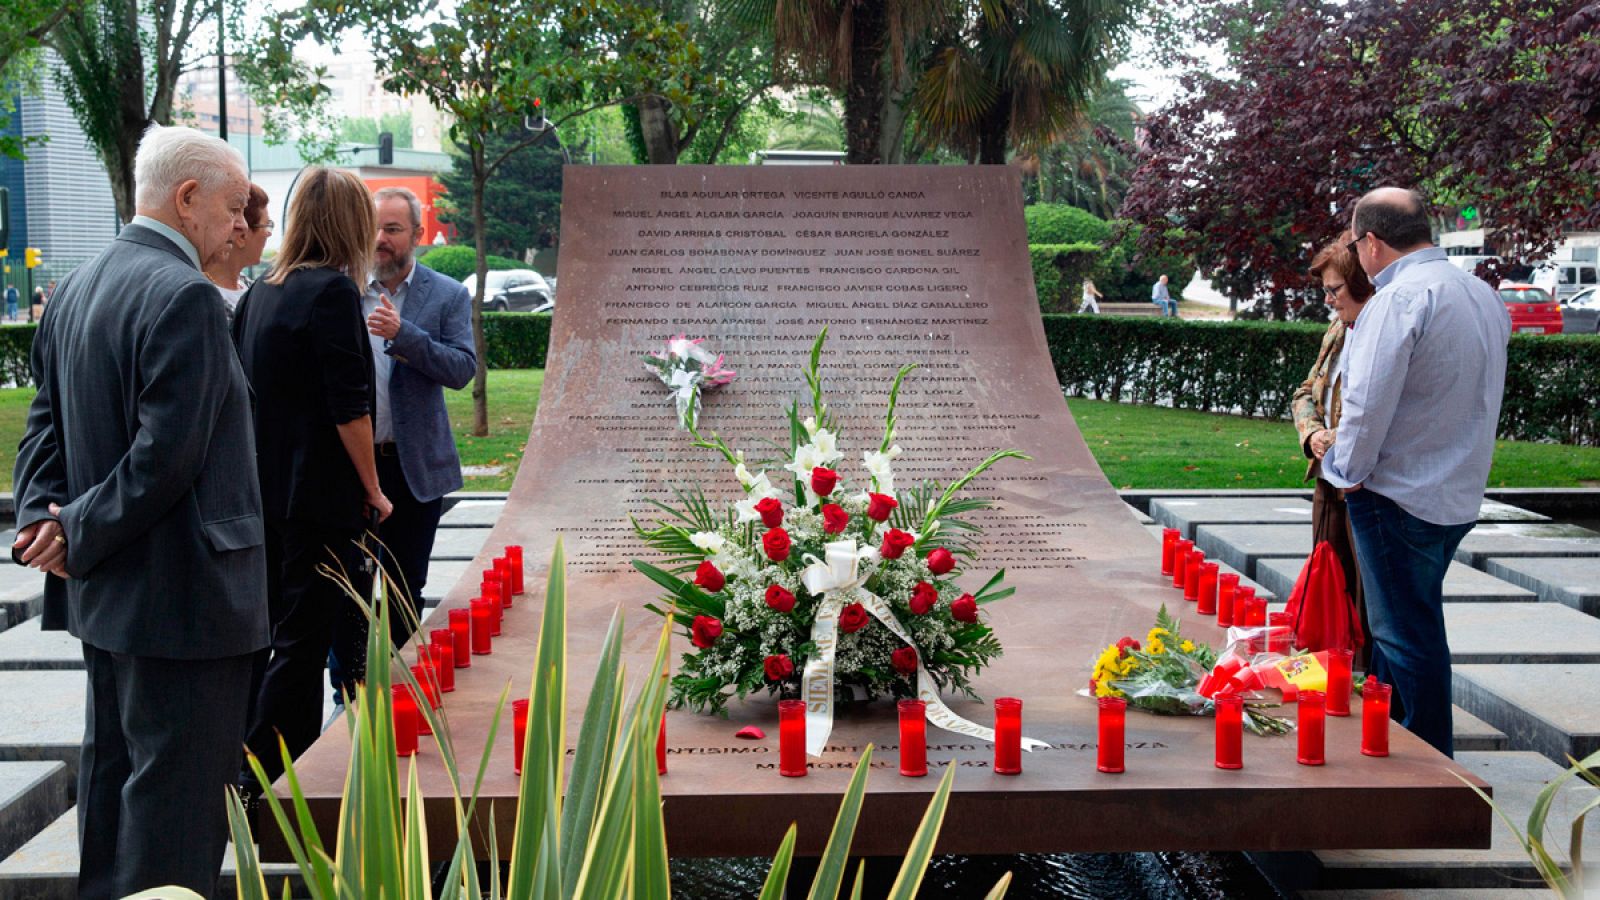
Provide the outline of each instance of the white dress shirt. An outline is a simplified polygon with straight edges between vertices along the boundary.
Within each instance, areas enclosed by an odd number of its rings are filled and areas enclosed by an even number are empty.
[[[379,336],[369,334],[373,353],[375,394],[375,406],[373,420],[374,442],[379,444],[394,440],[393,421],[390,404],[389,385],[394,359],[386,352],[391,342]],[[387,294],[397,313],[401,313],[417,268],[414,260],[405,278],[391,294],[376,278],[370,280],[362,299],[363,316],[370,316],[379,306],[379,293]]]

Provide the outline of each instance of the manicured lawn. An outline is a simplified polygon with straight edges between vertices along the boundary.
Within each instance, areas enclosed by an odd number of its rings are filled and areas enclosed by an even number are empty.
[[[1287,423],[1073,398],[1068,402],[1088,445],[1113,485],[1119,488],[1267,488],[1302,487],[1305,465],[1293,428]],[[543,370],[494,370],[488,374],[489,437],[470,437],[472,410],[470,389],[446,393],[447,404],[463,465],[500,467],[498,474],[466,477],[466,491],[507,491],[521,461],[543,383]],[[1501,441],[1498,445],[1489,485],[1497,487],[1565,487],[1600,486],[1600,448]],[[33,392],[28,389],[0,389],[0,490],[9,491],[16,449]]]
[[[1088,445],[1113,485],[1119,488],[1265,488],[1302,487],[1306,463],[1298,445],[1297,433],[1289,423],[1073,398],[1068,403]],[[1497,447],[1489,484],[1495,487],[1576,487],[1600,485],[1600,448],[1501,441]]]

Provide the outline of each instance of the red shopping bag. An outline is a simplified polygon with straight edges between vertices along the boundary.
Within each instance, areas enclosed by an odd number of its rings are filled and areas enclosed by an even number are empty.
[[[1346,588],[1343,569],[1331,544],[1325,540],[1316,546],[1301,572],[1287,603],[1287,611],[1293,620],[1294,646],[1311,651],[1357,649],[1363,645],[1364,638],[1357,610]]]

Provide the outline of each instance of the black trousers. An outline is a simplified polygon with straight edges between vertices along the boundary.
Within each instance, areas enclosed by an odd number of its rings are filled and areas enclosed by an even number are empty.
[[[179,660],[118,654],[83,645],[87,682],[87,715],[78,782],[78,820],[81,855],[78,896],[92,900],[116,898],[164,885],[180,885],[208,897],[215,892],[227,837],[226,790],[237,777],[250,688],[253,654],[212,660]]]
[[[393,443],[380,448],[376,460],[381,489],[393,505],[393,512],[379,527],[377,532],[384,571],[391,584],[389,611],[391,639],[397,648],[409,641],[420,615],[422,591],[426,584],[430,557],[442,511],[442,498],[425,502],[417,500],[407,484],[398,456],[393,454]],[[330,684],[337,695],[364,678],[366,644],[368,632],[366,618],[357,616],[340,621],[329,661]]]
[[[339,623],[362,612],[345,587],[325,570],[342,573],[364,597],[368,595],[371,578],[362,572],[367,559],[360,545],[361,531],[329,530],[298,522],[282,521],[267,523],[268,590],[272,629],[271,653],[259,655],[254,678],[255,690],[247,741],[248,748],[260,759],[267,774],[275,779],[283,770],[278,740],[280,734],[292,758],[298,757],[320,735],[322,722],[322,672]],[[254,776],[246,768],[241,783],[257,788]],[[364,651],[359,661],[364,668]]]

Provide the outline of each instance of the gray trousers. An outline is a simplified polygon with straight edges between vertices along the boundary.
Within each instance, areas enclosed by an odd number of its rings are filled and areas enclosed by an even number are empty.
[[[215,892],[227,836],[225,789],[235,781],[241,762],[252,662],[250,655],[210,660],[178,660],[111,653],[85,644],[88,704],[78,783],[78,816],[80,847],[79,897],[88,899],[115,898],[162,885],[180,885],[210,898]]]

